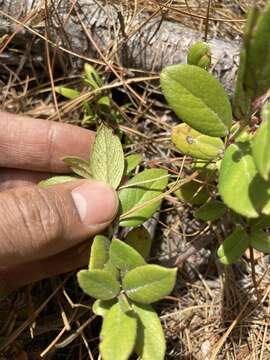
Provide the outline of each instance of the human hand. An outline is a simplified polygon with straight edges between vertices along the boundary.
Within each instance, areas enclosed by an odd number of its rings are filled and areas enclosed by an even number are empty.
[[[107,185],[96,181],[82,180],[51,186],[45,189],[39,188],[36,184],[40,181],[49,177],[54,173],[67,173],[69,168],[60,160],[63,156],[72,155],[89,158],[90,148],[95,136],[93,132],[75,126],[22,117],[0,112],[0,265],[0,292],[10,291],[31,282],[72,270],[87,263],[89,255],[89,241],[82,243],[108,226],[117,213],[118,203],[115,191]]]

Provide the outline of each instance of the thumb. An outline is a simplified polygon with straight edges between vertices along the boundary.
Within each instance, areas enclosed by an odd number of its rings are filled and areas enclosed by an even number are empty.
[[[111,187],[101,182],[86,180],[79,180],[73,182],[52,186],[45,189],[34,186],[17,188],[0,193],[0,265],[11,265],[29,262],[54,255],[71,247],[106,228],[116,215],[118,206],[117,194]]]

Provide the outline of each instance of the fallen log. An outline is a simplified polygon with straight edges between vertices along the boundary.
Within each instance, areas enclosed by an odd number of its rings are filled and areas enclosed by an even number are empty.
[[[27,48],[27,52],[37,64],[42,62],[44,51],[44,36],[50,39],[50,46],[58,48],[57,52],[62,66],[80,66],[83,60],[92,59],[99,63],[107,62],[120,65],[126,69],[136,69],[146,72],[158,72],[166,65],[186,62],[187,50],[191,44],[202,38],[202,34],[187,27],[178,22],[166,19],[164,14],[150,14],[145,11],[134,14],[113,2],[98,0],[64,0],[60,1],[56,0],[0,0],[0,36],[8,35],[6,38],[8,42],[12,39],[9,44],[2,43],[5,49],[0,56],[0,62],[11,64],[18,61],[18,57],[7,50],[12,43],[22,49]],[[239,58],[239,42],[213,38],[208,40],[212,50],[214,71],[231,95]]]

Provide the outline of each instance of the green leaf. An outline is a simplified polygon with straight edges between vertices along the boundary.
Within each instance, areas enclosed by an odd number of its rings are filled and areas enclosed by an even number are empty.
[[[193,65],[180,64],[182,65],[174,65],[166,67],[162,72],[160,76],[161,85],[163,93],[167,101],[179,118],[193,128],[198,131],[209,136],[222,137],[227,135],[231,126],[232,120],[232,113],[230,103],[225,91],[220,82],[205,70]]]
[[[138,317],[138,326],[137,337],[135,346],[135,350],[138,355],[144,360],[163,360],[165,356],[166,346],[165,339],[162,327],[159,318],[157,314],[154,310],[151,305],[133,304],[134,310]]]
[[[123,280],[123,288],[127,295],[130,299],[136,302],[147,304],[157,301],[161,299],[165,296],[170,294],[173,289],[176,279],[177,268],[169,269],[156,265],[145,265],[136,268],[128,272],[125,276]]]
[[[201,133],[193,129],[185,124],[181,124],[172,128],[172,141],[178,150],[185,155],[189,155],[195,158],[206,160],[212,160],[217,158],[222,157],[224,150],[224,145],[223,141],[219,138],[208,136]]]
[[[270,253],[270,239],[269,235],[262,230],[252,230],[249,236],[250,238],[250,245],[256,249],[264,253]]]
[[[125,159],[125,174],[128,175],[130,174],[132,170],[133,170],[141,163],[143,159],[143,155],[141,154],[134,154],[127,156]]]
[[[68,156],[61,159],[65,162],[65,164],[69,166],[73,172],[82,177],[85,178],[91,179],[92,178],[90,168],[90,163],[87,161],[83,159],[76,156]]]
[[[120,290],[120,286],[114,276],[103,270],[96,269],[98,270],[87,271],[89,270],[82,270],[77,273],[78,282],[83,291],[88,295],[93,297],[97,299],[106,300],[112,299],[117,296]]]
[[[201,207],[194,212],[194,217],[201,220],[208,221],[214,221],[222,217],[226,211],[226,206],[220,201],[213,199],[211,199],[207,202]]]
[[[125,239],[125,242],[139,252],[143,257],[143,258],[147,258],[149,256],[151,248],[152,242],[152,241],[151,237],[149,233],[143,225],[139,226],[140,227],[135,228],[128,233]]]
[[[188,51],[187,62],[191,65],[196,65],[204,69],[208,69],[210,67],[211,63],[211,50],[209,45],[205,42],[197,42],[191,46]]]
[[[123,271],[128,271],[132,269],[145,264],[144,258],[133,248],[124,242],[117,239],[113,239],[111,243],[110,250],[110,259],[113,264],[118,268]]]
[[[247,144],[243,143],[239,144],[233,144],[228,147],[222,160],[219,179],[219,192],[225,204],[236,212],[249,218],[254,218],[258,217],[258,213],[251,199],[249,190],[250,186],[256,175],[256,168]]]
[[[180,201],[187,203],[189,203],[195,205],[200,205],[206,202],[210,195],[203,183],[202,183],[195,181],[192,181],[185,183],[177,190],[174,193]]]
[[[76,98],[80,96],[80,92],[74,89],[62,86],[58,86],[54,87],[56,93],[57,93],[71,100]]]
[[[106,301],[98,299],[93,303],[92,308],[92,310],[94,314],[98,316],[102,316],[104,318],[108,313],[111,308],[115,303],[116,300],[115,299],[111,300],[106,300]]]
[[[119,196],[121,208],[120,226],[136,226],[141,224],[151,217],[159,207],[162,199],[155,200],[155,198],[159,197],[166,188],[168,181],[167,171],[162,169],[147,169],[135,176],[127,182],[126,187],[119,192]]]
[[[249,246],[250,245],[250,241],[248,236],[244,230],[239,226],[237,226],[230,236],[228,236],[220,246],[217,253],[219,258],[222,263],[226,265],[234,263],[238,261],[239,259],[244,253]]]
[[[127,360],[131,354],[133,350],[135,344],[137,331],[137,320],[133,313],[127,313],[123,312],[119,304],[117,302],[109,311],[104,319],[100,335],[102,340],[100,344],[100,350],[103,360]]]
[[[88,63],[85,63],[84,66],[85,77],[84,79],[86,84],[90,86],[94,89],[98,89],[99,88],[103,85],[102,80],[96,71],[93,66]]]
[[[254,218],[258,217],[260,212],[266,215],[270,215],[270,186],[258,173],[251,153],[250,144],[248,143],[237,143],[229,146],[226,151],[220,168],[219,185],[219,192],[225,204],[233,210],[238,213],[249,218]]]
[[[115,188],[119,187],[124,171],[124,156],[122,146],[118,136],[114,135],[112,130],[105,126],[106,125],[101,125],[97,132],[96,138],[92,150],[92,154],[90,160],[90,164],[91,172],[93,179],[104,182],[110,185]]]
[[[266,229],[270,227],[270,216],[265,215],[261,215],[261,216],[255,219],[250,219],[249,223],[252,229],[253,230]]]
[[[109,258],[109,252],[110,242],[105,236],[101,235],[96,235],[94,239],[91,247],[91,251],[89,265],[89,270],[102,269],[103,269],[106,263],[108,262]]]
[[[263,108],[262,114],[263,122],[260,127],[257,131],[253,141],[252,152],[256,167],[261,176],[266,180],[269,180],[270,168],[270,145],[269,147],[270,141],[270,102]]]
[[[60,184],[67,182],[74,181],[78,180],[80,178],[73,176],[68,176],[64,175],[62,176],[55,176],[45,180],[40,181],[38,184],[41,187],[45,188],[49,186]]]
[[[123,312],[127,313],[128,312],[132,311],[132,308],[130,303],[129,300],[126,295],[122,292],[118,297],[118,302]]]

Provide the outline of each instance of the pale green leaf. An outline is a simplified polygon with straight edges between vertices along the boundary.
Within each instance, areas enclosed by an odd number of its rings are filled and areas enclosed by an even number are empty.
[[[110,310],[107,314],[103,322],[101,331],[100,335],[101,337],[100,350],[103,360],[128,360],[133,350],[135,344],[137,332],[137,319],[133,313],[127,313],[123,312],[119,304],[117,302]]]
[[[97,299],[106,300],[112,299],[117,296],[120,290],[120,285],[117,281],[114,276],[103,270],[96,269],[98,270],[82,270],[77,273],[78,282],[83,291],[88,295],[93,297]]]
[[[172,128],[172,141],[178,150],[185,155],[189,155],[195,158],[206,160],[211,160],[222,157],[224,150],[224,143],[220,138],[208,136],[201,133],[193,129],[186,124],[181,124]]]
[[[166,268],[156,265],[145,265],[136,268],[128,272],[125,276],[123,280],[123,288],[127,295],[130,299],[136,302],[147,304],[157,301],[161,299],[165,296],[170,294],[173,289],[176,279],[177,268],[171,269]]]
[[[110,242],[105,236],[101,235],[96,235],[94,239],[91,247],[91,251],[89,265],[89,270],[99,269],[103,269],[106,263],[108,262],[109,258],[109,252]]]
[[[143,159],[143,155],[141,154],[134,154],[127,156],[125,159],[125,174],[128,175],[130,174],[132,170],[133,170],[140,164]]]
[[[117,239],[113,239],[111,243],[109,253],[111,262],[118,268],[123,271],[128,271],[132,269],[145,264],[144,258],[133,248],[124,242]]]
[[[103,301],[105,300],[96,299],[92,306],[92,310],[95,315],[101,316],[104,318],[113,305],[116,303],[116,299],[109,300]]]
[[[211,199],[208,201],[202,206],[194,212],[194,217],[201,220],[208,221],[214,221],[222,217],[226,211],[226,206],[220,201],[213,199]]]
[[[262,230],[252,230],[249,236],[250,238],[250,245],[256,249],[264,253],[270,253],[270,237],[267,233]]]
[[[80,96],[80,92],[74,89],[62,86],[58,86],[54,87],[56,93],[57,93],[71,100],[76,98]]]
[[[144,360],[163,360],[165,356],[166,346],[165,339],[162,327],[159,318],[157,314],[151,305],[141,304],[133,304],[134,311],[135,311],[138,317],[138,326],[137,337],[135,346],[135,350],[138,355]]]
[[[151,217],[159,207],[161,202],[160,196],[167,186],[168,180],[168,174],[166,170],[160,169],[147,169],[135,176],[127,182],[126,187],[119,192],[119,196],[121,208],[120,226],[136,226],[141,224]]]
[[[130,302],[129,301],[129,300],[126,295],[122,291],[118,297],[118,302],[123,312],[127,313],[128,312],[132,311],[132,307]]]
[[[142,225],[136,228],[135,228],[128,233],[125,239],[125,242],[139,252],[143,257],[143,258],[147,258],[149,256],[151,248],[152,240],[150,235],[146,228]]]
[[[85,77],[84,79],[86,84],[90,86],[94,89],[96,89],[100,88],[103,84],[102,85],[102,80],[92,65],[88,63],[85,63],[84,66]]]
[[[112,130],[104,125],[102,125],[98,130],[94,144],[92,150],[90,161],[90,166],[91,172],[93,179],[104,182],[110,185],[115,188],[119,187],[124,171],[124,156],[122,146],[120,141],[117,135],[114,135]]]
[[[78,177],[72,176],[68,176],[64,175],[62,176],[55,176],[45,180],[40,181],[38,184],[41,187],[45,188],[49,186],[60,184],[72,181],[75,181],[79,179]]]
[[[66,157],[63,157],[62,160],[70,167],[73,172],[82,177],[85,178],[91,179],[90,163],[87,161],[83,159],[76,156],[70,156]]]
[[[186,183],[185,183],[177,190],[174,193],[180,201],[187,203],[189,203],[195,205],[200,205],[206,202],[210,195],[204,184],[200,182],[194,181],[190,181]]]
[[[162,90],[165,97],[169,104],[180,119],[196,130],[206,135],[218,137],[227,136],[232,123],[232,113],[230,103],[227,95],[224,89],[217,79],[215,78],[205,70],[193,65],[180,64],[182,65],[172,65],[165,68],[162,72],[160,76]]]
[[[250,245],[250,241],[248,236],[244,230],[239,226],[237,226],[230,236],[228,236],[220,246],[217,253],[219,258],[222,263],[226,265],[234,263],[238,261],[239,259],[244,253],[249,246]]]
[[[270,168],[270,110],[270,102],[263,108],[262,114],[263,122],[260,127],[257,131],[253,141],[252,152],[255,163],[259,173],[265,180],[269,180]]]

